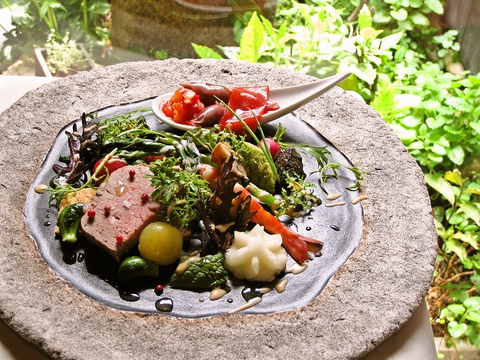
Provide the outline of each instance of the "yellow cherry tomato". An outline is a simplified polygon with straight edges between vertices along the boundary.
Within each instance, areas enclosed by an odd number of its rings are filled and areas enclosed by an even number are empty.
[[[141,256],[145,259],[152,261],[162,266],[171,264],[177,260],[181,254],[183,243],[183,237],[179,230],[171,225],[163,222],[153,222],[146,226],[143,230],[140,235],[138,248]]]

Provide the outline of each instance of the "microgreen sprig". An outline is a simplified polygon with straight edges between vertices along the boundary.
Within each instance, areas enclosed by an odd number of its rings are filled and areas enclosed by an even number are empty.
[[[53,188],[48,188],[43,190],[50,192],[50,203],[56,202],[57,206],[62,199],[66,196],[71,193],[75,193],[85,188],[89,188],[96,189],[95,182],[99,180],[99,175],[101,171],[105,168],[107,173],[106,177],[108,178],[109,174],[108,169],[104,166],[117,151],[117,149],[115,149],[105,156],[99,165],[96,170],[91,176],[84,184],[79,187],[73,185],[65,182],[61,183],[57,183],[57,186]]]

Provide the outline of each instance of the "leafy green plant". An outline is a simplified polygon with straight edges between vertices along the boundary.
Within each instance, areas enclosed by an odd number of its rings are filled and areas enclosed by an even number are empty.
[[[439,15],[443,14],[443,1],[439,0],[374,0],[369,3],[375,8],[375,13],[373,18],[375,22],[385,28],[396,28],[408,31],[429,26],[430,22],[426,14],[434,13]]]
[[[463,304],[453,304],[449,305],[442,310],[439,318],[437,321],[443,324],[448,324],[447,326],[449,334],[455,339],[466,337],[469,339],[470,343],[480,349],[480,296],[475,296],[469,297],[467,292],[459,290],[458,298],[464,298]]]
[[[427,297],[434,333],[451,339],[467,338],[480,349],[479,312],[480,256],[477,252],[480,232],[480,219],[478,170],[480,162],[480,124],[479,119],[480,75],[447,72],[449,64],[459,60],[458,32],[454,30],[442,32],[430,26],[431,15],[443,14],[443,2],[439,0],[371,0],[368,8],[363,1],[337,0],[326,1],[306,0],[301,3],[293,1],[280,1],[275,25],[257,14],[245,14],[234,28],[239,47],[218,47],[219,51],[199,45],[193,45],[200,57],[229,58],[288,67],[320,78],[342,71],[351,71],[354,75],[341,85],[345,88],[359,92],[368,103],[377,110],[398,135],[424,172],[431,196],[433,211],[439,237],[439,250],[431,288]]]
[[[47,56],[46,63],[53,75],[60,76],[65,76],[85,70],[89,69],[91,66],[88,60],[85,56],[86,54],[79,48],[77,43],[69,38],[69,32],[60,41],[56,40],[55,33],[53,29],[47,40],[46,49]]]
[[[12,12],[12,21],[13,29],[5,33],[6,40],[0,56],[1,67],[5,68],[10,64],[14,62],[23,54],[33,54],[34,47],[44,47],[51,31],[55,31],[55,35],[60,41],[68,31],[70,39],[102,47],[108,42],[110,35],[108,28],[107,16],[110,10],[109,0],[84,0],[80,1],[74,0],[36,0],[32,1],[24,0],[16,0],[11,3],[5,2]]]
[[[480,230],[480,208],[478,204],[480,192],[480,184],[478,180],[474,181],[463,178],[459,170],[447,171],[444,175],[436,173],[425,175],[426,181],[431,188],[436,190],[445,201],[433,198],[434,202],[433,211],[436,224],[441,243],[436,264],[434,277],[429,294],[435,293],[442,295],[429,298],[431,307],[437,309],[434,318],[434,324],[438,325],[448,338],[468,338],[471,344],[480,349],[480,303],[477,289],[480,284],[480,257],[478,253]]]
[[[374,95],[379,66],[383,63],[390,62],[393,56],[393,49],[404,35],[400,32],[381,37],[382,31],[372,28],[372,16],[369,9],[365,6],[359,11],[357,24],[345,24],[341,16],[341,11],[337,10],[327,3],[320,2],[313,6],[292,1],[290,8],[281,10],[277,17],[278,28],[275,28],[269,20],[255,13],[251,14],[247,25],[243,30],[238,47],[219,47],[225,57],[238,60],[245,60],[256,63],[268,63],[277,66],[287,66],[301,72],[318,77],[325,77],[344,71],[351,71],[354,75],[347,83],[348,88],[356,90],[367,100],[371,100]],[[210,48],[193,44],[200,58],[222,58],[221,54]]]

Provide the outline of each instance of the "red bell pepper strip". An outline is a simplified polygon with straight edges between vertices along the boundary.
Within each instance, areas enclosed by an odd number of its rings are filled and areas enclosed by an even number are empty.
[[[267,106],[269,92],[270,90],[268,86],[250,86],[246,87],[236,87],[232,89],[227,106],[234,111],[238,117],[242,119],[252,131],[256,131],[258,126],[257,119],[260,120]],[[244,134],[247,132],[244,128],[241,121],[230,111],[227,111],[224,116],[220,119],[219,123],[221,130],[228,128],[233,132],[237,134]]]

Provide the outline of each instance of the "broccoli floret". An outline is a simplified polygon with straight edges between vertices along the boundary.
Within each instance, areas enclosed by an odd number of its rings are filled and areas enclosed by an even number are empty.
[[[71,243],[76,243],[77,239],[78,230],[80,225],[80,221],[83,215],[83,203],[75,203],[69,205],[62,210],[58,218],[58,224],[60,232],[61,237],[63,241]]]
[[[240,142],[235,145],[234,149],[237,153],[239,162],[243,165],[251,182],[258,186],[258,187],[271,193],[275,193],[275,184],[276,182],[274,173],[266,157],[260,148],[248,142]]]
[[[170,285],[173,288],[188,289],[205,289],[210,290],[216,288],[225,286],[228,278],[228,274],[223,265],[225,258],[224,253],[219,253],[198,258],[193,261],[189,260],[193,257],[183,257],[180,262],[191,261],[184,272],[181,273],[175,272],[171,278]]]

